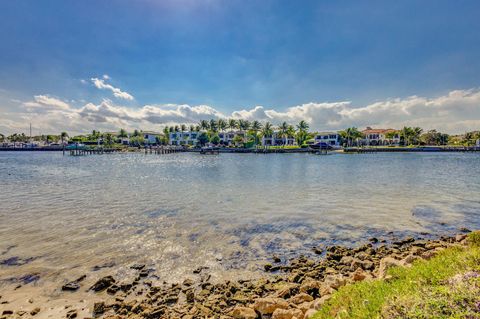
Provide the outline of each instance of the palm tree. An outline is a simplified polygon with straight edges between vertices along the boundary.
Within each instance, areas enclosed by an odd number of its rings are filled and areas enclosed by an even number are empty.
[[[195,127],[195,131],[197,132],[200,132],[201,129],[200,125],[196,125]]]
[[[410,127],[405,127],[407,126],[403,127],[401,131],[400,130],[400,135],[404,142],[404,146],[408,146],[410,144],[412,136],[413,136],[414,132],[412,128]]]
[[[246,143],[246,132],[250,127],[251,126],[250,122],[246,120],[240,119],[238,122],[238,126],[240,129],[240,130],[244,135],[244,143]]]
[[[181,125],[180,129],[183,134],[184,130],[185,132],[187,128],[185,124],[181,124]]]
[[[258,130],[259,132],[262,128],[262,124],[259,121],[255,120],[254,120],[251,125],[251,129],[254,133],[254,137],[255,145],[256,146],[258,142]]]
[[[5,135],[0,133],[0,142],[2,142],[2,144],[5,140]]]
[[[210,125],[208,121],[206,120],[201,120],[201,123],[200,121],[199,125],[202,130],[208,130],[210,127]]]
[[[170,134],[169,136],[170,132],[170,130],[168,126],[165,126],[163,130],[164,138],[165,145],[166,144],[170,143],[169,142],[170,136],[169,138]]]
[[[178,125],[175,125],[174,130],[175,132],[179,132],[180,129]]]
[[[169,132],[172,133],[174,132],[174,127],[172,126],[170,127],[169,128]]]
[[[229,119],[228,122],[228,129],[229,127],[231,131],[232,131],[238,128],[238,122],[234,119]]]
[[[218,130],[217,122],[213,119],[211,119],[210,122],[209,127],[210,125],[210,130],[213,132],[217,132]]]
[[[217,123],[218,129],[222,132],[226,130],[228,126],[228,123],[223,119],[219,119]]]
[[[137,137],[141,134],[140,133],[136,128],[133,133],[134,138],[135,137]]]
[[[263,137],[268,137],[268,138],[272,137],[273,133],[273,127],[271,123],[267,122],[263,125],[262,132]]]
[[[364,135],[355,127],[350,127],[343,131],[340,131],[340,136],[347,141],[347,146],[351,146],[353,141],[357,139],[362,137]]]
[[[192,123],[189,127],[190,131],[191,132],[195,131],[195,127]]]
[[[119,134],[117,136],[120,138],[127,138],[128,136],[127,131],[122,128],[121,130],[120,128]]]
[[[60,136],[61,138],[62,145],[64,145],[64,141],[67,137],[68,139],[68,135],[67,132],[61,132]]]
[[[307,122],[303,120],[301,120],[297,126],[298,131],[297,134],[297,141],[298,145],[302,145],[307,139],[309,126]]]
[[[279,127],[279,136],[282,138],[284,138],[284,147],[287,143],[287,140],[288,134],[287,134],[289,126],[286,122],[283,122]]]

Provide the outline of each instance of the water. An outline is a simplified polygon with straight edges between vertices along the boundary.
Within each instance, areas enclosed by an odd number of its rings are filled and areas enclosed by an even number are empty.
[[[204,156],[196,154],[145,155],[140,153],[77,157],[45,152],[0,152],[0,286],[16,285],[24,276],[33,274],[37,285],[53,282],[62,282],[84,273],[127,275],[131,263],[142,262],[154,268],[159,280],[174,281],[181,280],[199,266],[208,266],[215,278],[236,275],[254,276],[273,253],[285,257],[309,254],[313,246],[332,243],[355,244],[372,236],[413,235],[421,236],[451,234],[461,227],[480,228],[480,158],[479,154],[441,153],[406,153],[317,156],[309,154],[222,154],[218,156]]]

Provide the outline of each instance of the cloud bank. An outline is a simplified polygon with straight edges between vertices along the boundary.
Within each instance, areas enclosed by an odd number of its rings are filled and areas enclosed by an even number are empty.
[[[352,126],[362,128],[366,126],[396,128],[406,126],[419,126],[425,129],[436,129],[449,133],[462,133],[466,131],[480,129],[480,89],[454,90],[445,95],[432,98],[415,96],[385,100],[362,106],[357,106],[348,101],[325,103],[309,103],[290,107],[282,111],[259,106],[235,111],[228,115],[208,105],[199,105],[195,106],[171,104],[165,105],[147,105],[135,108],[118,105],[107,98],[98,104],[90,103],[80,106],[75,106],[49,95],[35,95],[33,100],[21,103],[19,111],[12,113],[5,113],[0,120],[0,130],[13,131],[25,131],[28,121],[34,120],[34,126],[41,127],[42,132],[57,133],[64,130],[73,133],[86,133],[93,129],[115,131],[124,128],[129,130],[138,129],[161,131],[164,125],[187,124],[195,124],[204,119],[234,118],[241,119],[267,121],[277,125],[284,121],[295,124],[304,119],[309,123],[312,130],[337,130]]]

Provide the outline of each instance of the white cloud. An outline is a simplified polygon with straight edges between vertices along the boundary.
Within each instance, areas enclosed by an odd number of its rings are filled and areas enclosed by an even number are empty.
[[[467,131],[480,129],[480,89],[452,91],[445,95],[433,98],[420,97],[416,96],[386,100],[362,106],[354,106],[351,102],[311,103],[290,107],[282,111],[257,106],[251,109],[245,109],[226,114],[210,106],[204,105],[193,106],[172,104],[162,105],[148,105],[138,108],[128,107],[117,105],[110,100],[103,100],[100,104],[87,103],[79,107],[75,107],[63,101],[48,95],[36,95],[33,100],[21,104],[22,107],[14,112],[3,112],[0,122],[0,129],[8,131],[15,131],[28,119],[35,119],[35,126],[41,127],[43,132],[53,133],[65,130],[72,133],[87,132],[93,129],[102,130],[134,129],[159,130],[165,125],[184,124],[194,124],[203,119],[235,117],[251,120],[269,121],[277,125],[284,121],[295,124],[304,119],[309,123],[312,130],[337,130],[352,126],[362,128],[366,126],[400,128],[404,126],[419,126],[425,129],[436,129],[449,133],[461,133]]]
[[[110,79],[111,78],[107,75],[103,75],[103,79],[93,78],[91,78],[92,83],[99,89],[104,89],[112,91],[114,96],[120,99],[131,100],[135,99],[134,98],[134,97],[128,93],[112,86],[112,85],[106,83],[105,81]]]
[[[51,97],[48,95],[38,95],[34,96],[34,101],[32,101],[24,103],[24,106],[31,108],[51,108],[55,109],[66,110],[70,109],[70,107],[67,103],[56,98]]]

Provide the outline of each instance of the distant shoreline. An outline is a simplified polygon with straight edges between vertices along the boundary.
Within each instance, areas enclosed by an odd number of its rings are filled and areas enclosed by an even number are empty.
[[[427,146],[420,147],[353,147],[335,150],[329,150],[328,153],[377,153],[400,152],[476,152],[480,152],[480,147],[449,147]],[[262,154],[285,153],[315,153],[319,151],[311,148],[285,148],[265,149],[261,148],[257,149],[243,148],[219,148],[218,153],[258,153]],[[0,152],[12,151],[17,152],[49,152],[54,151],[56,152],[63,151],[63,147],[39,147],[35,148],[0,148]],[[145,152],[150,152],[150,150],[154,150],[158,147],[146,147],[148,148],[130,149],[116,149],[116,152],[126,152],[130,151]],[[181,149],[177,148],[175,152],[199,153],[201,148]]]

